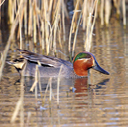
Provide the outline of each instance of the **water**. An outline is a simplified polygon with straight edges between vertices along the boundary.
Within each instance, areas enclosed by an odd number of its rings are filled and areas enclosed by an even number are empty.
[[[19,80],[19,76],[14,67],[12,67],[6,64],[4,69],[2,82],[0,84],[0,126],[8,127],[9,126],[57,126],[85,126],[90,127],[94,126],[99,127],[105,127],[112,126],[110,127],[124,126],[128,126],[128,97],[127,90],[128,92],[128,87],[126,83],[126,32],[120,23],[113,19],[110,26],[101,28],[98,24],[95,28],[96,37],[93,37],[93,42],[91,52],[95,55],[97,60],[101,67],[108,71],[110,74],[109,76],[101,74],[98,72],[92,70],[90,79],[91,81],[91,85],[88,85],[87,78],[77,79],[60,79],[59,96],[59,105],[57,105],[57,79],[52,79],[52,96],[51,103],[49,102],[50,88],[49,86],[46,96],[45,103],[42,96],[44,96],[47,84],[49,79],[41,79],[41,88],[43,92],[40,95],[40,89],[38,85],[33,92],[30,92],[30,89],[35,79],[31,78],[25,77],[24,84],[25,85],[21,84],[21,80]],[[84,33],[80,32],[78,36],[75,54],[80,51],[84,50],[83,46],[84,40]],[[10,123],[13,114],[20,99],[22,99],[20,109],[14,123]],[[16,57],[17,53],[13,51],[17,48],[17,45],[11,45],[11,49],[9,52],[7,59],[10,60]],[[0,50],[2,51],[7,40],[4,37],[2,33],[0,43],[1,47]],[[64,59],[68,60],[68,58],[60,53],[57,53],[57,57],[60,57]],[[67,55],[67,48],[65,44],[62,50]]]

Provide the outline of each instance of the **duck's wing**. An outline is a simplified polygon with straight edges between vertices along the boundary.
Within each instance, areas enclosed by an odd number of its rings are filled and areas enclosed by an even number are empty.
[[[29,50],[24,50],[18,49],[21,53],[22,56],[26,59],[31,62],[39,63],[43,66],[46,66],[58,68],[62,65],[66,65],[67,66],[72,67],[72,63],[69,62],[65,60],[54,57],[42,55],[28,51]]]

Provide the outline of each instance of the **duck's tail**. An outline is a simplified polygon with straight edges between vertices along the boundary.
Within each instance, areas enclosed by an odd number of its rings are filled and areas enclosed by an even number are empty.
[[[6,63],[10,64],[8,65],[13,65],[16,69],[18,72],[23,69],[23,67],[25,63],[23,58],[18,58],[20,59],[16,59],[12,61],[6,61]]]

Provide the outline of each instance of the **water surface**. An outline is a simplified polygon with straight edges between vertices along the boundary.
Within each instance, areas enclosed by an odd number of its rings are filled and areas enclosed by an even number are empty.
[[[105,127],[112,126],[110,127],[124,126],[128,126],[128,93],[127,95],[128,87],[126,84],[126,32],[123,28],[121,24],[115,20],[112,20],[110,27],[101,27],[96,25],[94,33],[96,34],[93,38],[92,47],[91,52],[95,55],[98,62],[101,66],[103,68],[109,72],[111,76],[104,75],[92,70],[90,79],[92,84],[88,85],[87,78],[77,79],[60,79],[59,96],[59,105],[57,105],[57,79],[52,79],[52,89],[48,88],[48,90],[46,94],[46,98],[45,102],[43,101],[44,95],[46,89],[47,83],[49,79],[41,79],[41,87],[42,91],[40,95],[40,91],[39,84],[33,92],[30,92],[30,89],[35,79],[26,77],[25,78],[23,86],[20,79],[19,81],[19,76],[15,68],[10,66],[6,64],[4,69],[2,81],[0,84],[0,126],[8,127],[9,126],[51,126],[55,125],[66,126],[88,126]],[[84,50],[84,32],[80,32],[77,39],[77,43],[76,47],[75,54],[79,52]],[[12,44],[10,48],[7,60],[15,59],[17,55],[16,48],[18,48],[18,44]],[[16,118],[15,123],[10,123],[13,114],[16,108],[17,103],[21,97],[23,100],[20,109]],[[4,34],[1,34],[0,44],[1,46],[0,51],[3,50],[7,40],[6,37],[4,40]],[[69,60],[66,56],[58,52],[56,56],[64,59]],[[67,47],[66,43],[61,51],[67,55]],[[50,93],[50,89],[52,92],[52,97],[51,102],[49,101]],[[35,49],[38,53],[40,51]],[[73,88],[73,90],[69,89]]]

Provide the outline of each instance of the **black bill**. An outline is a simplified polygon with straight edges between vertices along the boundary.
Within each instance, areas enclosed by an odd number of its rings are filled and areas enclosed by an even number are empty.
[[[95,61],[95,66],[91,67],[94,69],[104,74],[109,75],[109,72],[108,72],[102,68],[100,67],[95,58],[94,57]]]

